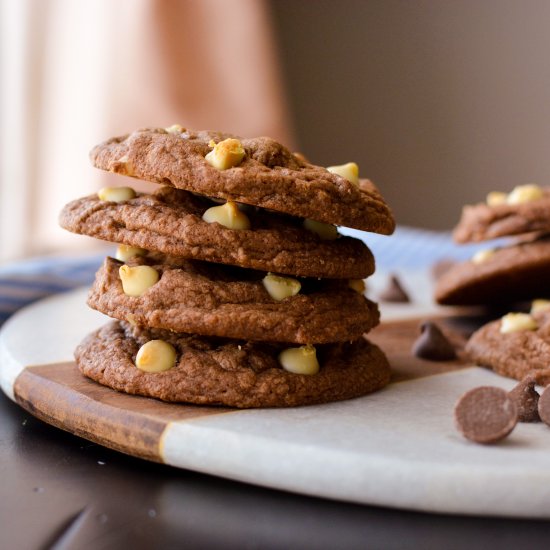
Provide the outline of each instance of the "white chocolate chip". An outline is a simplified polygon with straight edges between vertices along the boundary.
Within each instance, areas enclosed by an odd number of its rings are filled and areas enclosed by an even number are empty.
[[[538,185],[534,184],[526,184],[514,188],[507,198],[507,204],[511,204],[511,205],[524,203],[539,199],[543,197],[543,191]]]
[[[120,244],[117,248],[115,256],[117,260],[125,262],[132,258],[136,256],[144,256],[147,252],[146,250],[141,248]]]
[[[239,165],[242,161],[245,155],[245,152],[239,139],[229,138],[216,144],[212,140],[209,145],[214,148],[205,156],[205,160],[213,167],[219,170],[225,170]]]
[[[177,356],[175,348],[169,343],[162,340],[152,340],[142,345],[137,354],[135,362],[136,367],[143,371],[151,373],[156,373],[169,370],[175,366]]]
[[[212,207],[205,211],[202,217],[203,220],[209,223],[216,222],[230,229],[235,229],[237,230],[250,228],[250,222],[248,218],[238,207],[235,202],[229,201],[223,205]]]
[[[186,131],[186,129],[180,125],[179,124],[175,124],[171,126],[166,128],[165,127],[166,132],[172,134],[180,134]]]
[[[532,331],[537,329],[538,325],[534,318],[530,314],[522,313],[510,313],[501,318],[501,322],[500,333],[505,334],[521,331]]]
[[[544,299],[536,299],[532,301],[530,313],[532,314],[540,312],[546,310],[550,308],[550,300]]]
[[[117,203],[132,199],[137,195],[134,189],[130,187],[104,187],[98,191],[98,196],[100,200],[113,202],[117,202]]]
[[[132,267],[127,265],[124,265],[119,268],[119,275],[121,280],[124,293],[129,296],[134,297],[138,297],[144,294],[146,290],[158,282],[159,278],[158,272],[153,267],[142,265]]]
[[[321,239],[326,240],[334,240],[338,237],[338,233],[337,229],[334,225],[316,221],[311,219],[305,219],[303,223],[303,227],[308,230],[312,232],[317,234]]]
[[[332,173],[340,176],[346,179],[357,186],[359,182],[359,169],[357,164],[353,162],[351,162],[342,165],[327,167],[327,170]]]
[[[264,286],[270,296],[275,300],[280,301],[286,298],[298,294],[301,288],[301,283],[297,280],[293,278],[279,276],[268,273],[262,280]]]
[[[279,362],[286,371],[297,374],[308,375],[312,375],[318,373],[319,369],[319,364],[316,355],[316,349],[311,345],[307,345],[295,348],[288,348],[282,351],[278,356]]]
[[[483,249],[485,250],[480,250],[473,255],[471,259],[471,262],[475,264],[480,264],[486,261],[492,257],[493,257],[496,251],[496,249]]]
[[[506,202],[508,197],[507,193],[497,191],[493,191],[488,194],[486,198],[486,202],[488,206],[495,206],[507,203]]]
[[[363,279],[350,279],[348,283],[348,286],[360,294],[364,294],[366,289],[366,287],[365,283]]]
[[[132,163],[129,159],[128,155],[124,155],[113,163],[111,170],[112,171],[119,174],[129,176],[135,176],[134,168]]]

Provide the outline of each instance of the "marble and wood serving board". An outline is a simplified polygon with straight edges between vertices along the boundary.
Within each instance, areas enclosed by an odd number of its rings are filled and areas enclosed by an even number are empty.
[[[376,394],[339,403],[290,409],[238,410],[226,408],[168,404],[152,399],[121,394],[82,377],[75,367],[71,353],[83,336],[109,319],[85,307],[86,288],[35,303],[13,316],[0,331],[0,382],[5,393],[38,418],[84,438],[134,456],[254,484],[345,501],[436,512],[550,518],[550,428],[543,424],[519,424],[509,438],[493,446],[476,445],[462,438],[453,426],[453,405],[466,390],[482,385],[496,385],[510,390],[516,382],[460,361],[439,364],[414,358],[409,350],[418,333],[420,320],[436,317],[459,342],[464,319],[457,317],[442,319],[441,312],[418,304],[385,308],[385,322],[368,337],[387,352],[394,371],[392,384]]]

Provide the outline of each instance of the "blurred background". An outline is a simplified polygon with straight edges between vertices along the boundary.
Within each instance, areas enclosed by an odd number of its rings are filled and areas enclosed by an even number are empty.
[[[0,0],[0,262],[41,254],[84,251],[95,245],[92,239],[71,235],[57,228],[57,215],[64,203],[108,185],[126,184],[123,178],[101,173],[90,166],[87,156],[93,144],[144,126],[167,126],[176,123],[195,129],[217,129],[245,136],[268,135],[305,154],[314,163],[327,166],[356,160],[362,176],[375,180],[394,211],[399,224],[439,230],[450,230],[458,219],[462,204],[481,201],[490,190],[508,190],[519,184],[534,182],[545,185],[550,171],[550,58],[550,2],[546,0],[337,0]]]

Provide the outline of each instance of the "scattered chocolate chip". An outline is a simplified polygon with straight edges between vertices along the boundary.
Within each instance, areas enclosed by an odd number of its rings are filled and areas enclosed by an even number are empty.
[[[507,436],[517,424],[518,416],[517,407],[506,391],[496,387],[483,386],[468,391],[460,398],[455,407],[455,423],[457,428],[463,436],[472,441],[483,444],[496,442]]]
[[[401,285],[400,281],[393,273],[389,278],[387,286],[384,291],[383,290],[379,296],[379,299],[386,302],[394,302],[407,303],[411,301],[408,295]]]
[[[421,333],[417,340],[413,343],[412,353],[417,357],[434,361],[444,361],[456,359],[457,355],[453,346],[442,332],[437,325],[429,321],[427,321],[421,324]]]
[[[545,388],[545,389],[542,393],[538,402],[538,412],[541,420],[546,424],[550,426],[550,385]]]
[[[518,422],[540,422],[540,417],[538,411],[539,394],[535,389],[535,379],[527,377],[523,380],[514,388],[509,393],[509,395],[515,403],[518,410]]]

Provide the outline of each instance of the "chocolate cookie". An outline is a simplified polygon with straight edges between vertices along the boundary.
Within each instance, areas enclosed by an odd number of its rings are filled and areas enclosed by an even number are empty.
[[[541,198],[517,204],[510,204],[504,203],[491,206],[485,203],[464,206],[461,218],[453,233],[454,240],[461,243],[486,240],[501,237],[533,232],[550,232],[550,188],[545,186],[542,190]]]
[[[446,305],[469,305],[510,303],[550,295],[550,288],[547,282],[550,278],[550,237],[488,251],[483,259],[478,261],[472,260],[452,266],[438,279],[435,289],[435,298],[438,303]]]
[[[161,277],[140,296],[129,296],[124,293],[119,270],[123,263],[108,257],[98,272],[88,298],[88,305],[115,319],[128,320],[140,326],[167,329],[172,331],[250,340],[301,343],[324,343],[356,340],[379,323],[379,313],[376,305],[349,287],[346,281],[302,280],[299,293],[280,300],[272,299],[261,280],[267,274],[201,262],[184,262],[178,267],[148,262]]]
[[[363,279],[374,272],[374,259],[371,252],[361,240],[341,236],[334,240],[324,240],[317,234],[304,228],[300,219],[252,208],[248,215],[252,228],[236,230],[227,228],[217,223],[208,223],[202,220],[203,213],[215,203],[187,192],[164,186],[150,195],[140,194],[134,198],[120,203],[101,200],[95,195],[73,201],[64,207],[60,216],[60,226],[70,231],[105,240],[162,252],[171,255],[203,260],[298,276],[313,277]]]
[[[506,333],[501,333],[502,320],[493,321],[483,326],[471,336],[466,346],[466,351],[471,360],[481,366],[489,367],[501,375],[521,380],[530,375],[539,385],[547,385],[550,381],[550,310],[546,310],[532,315],[534,330],[525,329]]]
[[[93,164],[101,169],[210,196],[257,206],[305,218],[382,234],[391,234],[396,226],[389,208],[372,182],[363,179],[357,185],[340,176],[307,162],[300,156],[294,155],[278,142],[266,137],[240,140],[245,154],[236,167],[220,170],[210,165],[204,158],[212,151],[211,141],[217,143],[232,136],[215,132],[182,130],[168,132],[164,129],[142,129],[125,136],[113,138],[96,146],[90,154]]]
[[[317,374],[307,375],[288,372],[279,365],[277,357],[283,346],[263,343],[253,343],[177,334],[166,331],[137,329],[123,323],[113,322],[90,335],[77,347],[75,354],[78,366],[82,373],[100,383],[123,392],[159,398],[166,401],[228,406],[241,408],[260,407],[286,407],[321,403],[358,397],[382,388],[389,382],[390,369],[386,358],[379,348],[362,339],[352,344],[335,344],[317,347],[320,369]],[[139,347],[152,339],[161,339],[174,346],[177,356],[175,366],[167,371],[155,373],[145,372],[137,368],[134,363]]]

